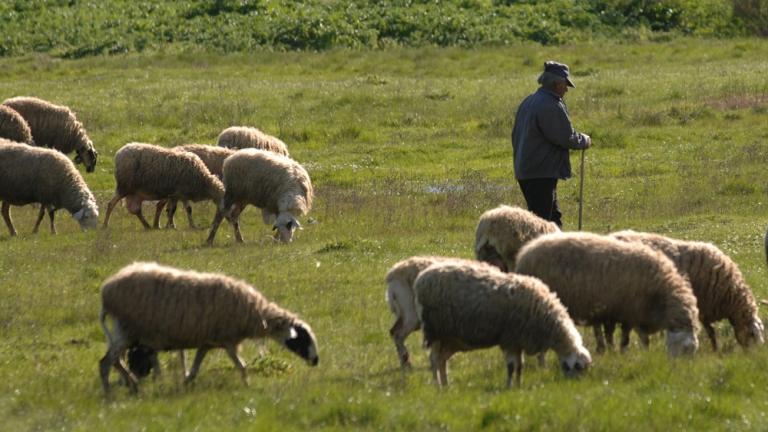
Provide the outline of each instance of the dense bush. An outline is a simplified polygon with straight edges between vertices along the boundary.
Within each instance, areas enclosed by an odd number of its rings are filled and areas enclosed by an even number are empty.
[[[121,1],[117,0],[88,1],[80,0],[18,0],[0,2],[0,56],[11,56],[31,52],[44,52],[63,57],[78,57],[146,50],[171,44],[200,46],[225,52],[245,51],[258,46],[283,50],[323,50],[336,47],[357,48],[379,48],[395,45],[418,46],[426,45],[460,46],[500,45],[523,40],[554,44],[603,36],[613,37],[654,32],[723,36],[749,31],[764,35],[768,27],[766,20],[768,4],[765,0],[735,0],[733,5],[727,0],[556,0],[550,1],[528,0],[315,0],[293,1],[254,0]]]

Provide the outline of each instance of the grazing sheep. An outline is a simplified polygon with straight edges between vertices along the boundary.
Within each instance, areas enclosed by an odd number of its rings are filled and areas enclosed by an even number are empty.
[[[695,352],[698,347],[697,331],[698,311],[695,298],[687,280],[678,274],[673,262],[661,253],[641,244],[624,242],[605,236],[583,232],[548,234],[533,240],[523,247],[518,254],[515,272],[540,278],[559,297],[573,319],[593,326],[605,323],[624,323],[647,334],[651,334],[663,329],[667,329],[667,351],[673,356]]]
[[[310,327],[295,315],[270,302],[258,291],[247,283],[219,274],[185,271],[152,263],[134,263],[125,267],[105,281],[101,289],[102,307],[99,318],[108,342],[107,352],[99,362],[101,381],[106,394],[109,390],[108,375],[114,365],[134,393],[138,388],[137,378],[126,369],[121,357],[128,348],[139,345],[155,351],[197,349],[193,365],[185,380],[188,384],[196,377],[205,354],[211,349],[223,347],[240,372],[242,380],[247,384],[245,365],[238,355],[240,344],[247,338],[271,338],[306,360],[312,366],[318,365],[318,357],[316,339]],[[112,317],[113,327],[111,332],[105,321],[107,315]]]
[[[181,152],[150,144],[136,143],[128,143],[115,153],[115,169],[116,191],[109,203],[104,222],[106,229],[113,208],[122,198],[126,198],[127,210],[138,217],[145,229],[151,228],[142,215],[141,205],[144,200],[162,200],[157,204],[158,210],[157,216],[166,199],[178,199],[196,201],[210,199],[218,204],[224,196],[224,187],[220,180],[210,173],[200,158],[191,153]]]
[[[54,212],[61,208],[68,210],[83,229],[94,228],[98,222],[98,208],[94,197],[81,175],[72,162],[58,151],[51,150],[0,139],[0,199],[2,203],[2,215],[12,237],[17,234],[10,215],[10,205],[24,205],[32,203],[40,203],[41,209],[48,209],[51,226],[51,231],[55,234]],[[35,226],[35,233],[41,221],[40,216]]]
[[[237,150],[221,147],[198,144],[188,144],[177,146],[172,149],[177,150],[184,151],[195,154],[201,159],[211,173],[218,178],[222,179],[222,168],[224,160],[233,154]],[[175,228],[174,220],[174,216],[177,206],[177,200],[173,199],[168,201],[167,214],[167,228]],[[187,201],[183,201],[184,206],[190,228],[195,228],[192,216],[192,210],[190,205]],[[160,215],[156,213],[154,227],[159,229],[159,221]]]
[[[243,242],[238,220],[240,214],[247,205],[251,204],[261,209],[263,220],[267,224],[274,220],[273,228],[276,232],[275,237],[286,243],[291,242],[294,230],[301,227],[297,218],[304,215],[311,209],[313,197],[313,188],[308,173],[300,164],[289,158],[272,152],[254,149],[242,149],[225,160],[223,168],[225,191],[224,198],[215,216],[207,242],[212,245],[218,227],[225,216],[233,225],[236,241]]]
[[[21,115],[10,107],[4,105],[0,105],[0,138],[4,138],[16,142],[34,145],[30,129],[27,123]]]
[[[218,146],[235,149],[252,148],[265,150],[280,154],[287,157],[290,157],[287,147],[283,141],[273,136],[269,135],[254,127],[238,126],[233,126],[223,130],[218,137]]]
[[[68,107],[56,105],[44,100],[33,97],[14,97],[4,101],[3,105],[7,106],[18,112],[26,121],[29,126],[35,145],[43,147],[53,148],[65,154],[76,152],[75,163],[83,163],[89,173],[94,171],[98,157],[98,153],[95,149],[82,124],[77,119],[74,113]]]
[[[425,345],[431,349],[430,360],[434,376],[439,386],[448,385],[446,362],[456,352],[499,346],[504,353],[507,365],[507,386],[511,385],[513,374],[519,388],[523,363],[523,353],[536,354],[552,349],[558,354],[564,372],[570,376],[586,370],[591,362],[590,354],[582,343],[582,339],[566,309],[546,285],[536,278],[506,273],[486,263],[449,261],[436,263],[421,272],[415,282],[418,313],[422,323]]]
[[[386,298],[392,312],[395,317],[395,321],[389,332],[394,341],[402,368],[411,368],[408,351],[405,345],[405,340],[409,334],[419,329],[421,325],[416,309],[416,297],[414,289],[414,282],[419,273],[431,265],[439,262],[456,261],[462,261],[457,258],[430,256],[414,256],[407,259],[400,261],[393,265],[386,275],[387,288],[386,293]]]
[[[560,231],[559,227],[553,222],[547,221],[527,210],[516,207],[501,205],[482,214],[479,220],[476,231],[475,252],[477,260],[488,262],[500,268],[504,271],[511,271],[515,266],[515,258],[520,248],[529,241],[541,235]]]
[[[711,323],[724,319],[728,319],[733,328],[738,343],[745,348],[755,344],[762,344],[764,340],[764,328],[758,313],[757,303],[751,290],[734,261],[711,243],[677,240],[657,234],[627,230],[610,234],[610,236],[623,241],[639,242],[664,254],[674,262],[679,272],[690,281],[693,292],[696,297],[700,320],[707,333],[714,351],[718,349],[715,331]]]

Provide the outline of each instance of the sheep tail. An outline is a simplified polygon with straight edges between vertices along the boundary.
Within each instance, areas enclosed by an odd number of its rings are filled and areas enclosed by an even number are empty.
[[[99,317],[99,321],[102,329],[107,339],[108,344],[111,346],[113,341],[112,335],[109,330],[108,326],[106,324],[106,317],[107,313],[103,308],[100,310]]]

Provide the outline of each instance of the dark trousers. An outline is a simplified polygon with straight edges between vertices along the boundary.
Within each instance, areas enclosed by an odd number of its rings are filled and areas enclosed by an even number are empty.
[[[529,210],[543,219],[554,222],[562,229],[561,213],[558,205],[556,189],[558,178],[542,178],[540,179],[532,179],[518,180],[522,192],[526,201]]]

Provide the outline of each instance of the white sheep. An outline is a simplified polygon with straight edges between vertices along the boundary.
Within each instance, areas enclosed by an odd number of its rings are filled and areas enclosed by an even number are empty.
[[[624,323],[647,334],[651,334],[663,329],[667,329],[667,349],[670,355],[692,354],[698,347],[697,331],[698,311],[695,298],[687,280],[678,274],[673,262],[663,254],[641,244],[624,242],[605,236],[582,232],[547,234],[531,241],[522,248],[517,256],[516,273],[539,277],[559,297],[573,319],[593,326],[605,323]]]
[[[224,195],[224,187],[220,180],[210,173],[200,158],[190,152],[182,152],[150,144],[138,143],[127,143],[115,153],[115,167],[116,191],[108,205],[103,226],[107,227],[113,207],[124,197],[128,211],[138,217],[145,229],[151,228],[141,213],[141,203],[146,200],[161,200],[157,205],[156,219],[165,200],[170,198],[194,201],[209,199],[218,204]]]
[[[138,390],[137,378],[126,369],[121,356],[130,347],[139,345],[155,351],[197,349],[193,365],[185,379],[188,384],[196,377],[205,354],[211,349],[223,347],[240,372],[242,380],[247,384],[245,365],[238,354],[242,341],[248,338],[260,339],[267,337],[276,341],[306,360],[311,366],[316,366],[319,360],[316,339],[309,325],[290,312],[269,301],[251,285],[224,275],[181,270],[152,263],[134,263],[125,267],[106,280],[101,288],[102,306],[99,319],[108,342],[107,352],[99,362],[100,374],[105,394],[109,391],[109,373],[112,367],[116,368],[133,392]],[[106,323],[106,316],[112,317],[113,327],[111,332]]]
[[[498,207],[487,211],[481,215],[476,229],[475,252],[477,260],[488,262],[500,268],[504,271],[511,271],[515,266],[515,258],[520,248],[529,241],[541,235],[560,231],[559,227],[553,222],[547,221],[527,210],[511,206],[501,205]]]
[[[183,151],[195,154],[201,159],[211,173],[218,178],[222,180],[222,169],[224,160],[235,152],[235,149],[198,144],[187,144],[174,147],[173,150]],[[175,228],[174,220],[174,216],[177,206],[177,199],[168,199],[167,218],[166,228]],[[190,204],[184,199],[183,203],[190,228],[195,228],[192,216],[192,209]],[[159,229],[159,221],[160,215],[156,213],[154,227]]]
[[[274,220],[273,228],[276,232],[275,237],[286,243],[291,241],[294,230],[301,227],[297,218],[304,215],[311,209],[314,191],[308,173],[299,163],[287,157],[268,151],[253,149],[242,149],[225,160],[223,168],[225,191],[224,197],[214,219],[207,243],[212,244],[219,225],[225,216],[233,226],[236,242],[244,242],[239,227],[239,215],[248,204],[254,205],[262,210],[263,222],[267,224]]]
[[[416,309],[416,297],[414,289],[414,281],[420,272],[434,263],[461,260],[454,258],[431,256],[414,256],[407,259],[400,261],[393,265],[387,273],[385,279],[387,284],[386,299],[391,311],[395,317],[395,321],[389,332],[394,342],[402,368],[411,368],[409,353],[405,344],[405,340],[409,334],[420,329],[421,325]]]
[[[4,138],[16,142],[34,145],[30,129],[27,123],[21,115],[10,107],[4,105],[0,105],[0,138]]]
[[[10,217],[10,205],[24,205],[32,203],[39,203],[42,209],[48,209],[51,225],[51,231],[55,234],[54,213],[57,209],[63,208],[70,212],[83,230],[95,227],[98,222],[98,208],[94,197],[80,173],[69,159],[57,151],[0,139],[0,199],[2,203],[2,215],[12,237],[17,234]],[[38,217],[35,227],[36,232],[42,218]]]
[[[563,371],[569,376],[584,372],[591,363],[591,357],[566,309],[546,285],[536,278],[506,273],[486,263],[449,261],[433,264],[420,273],[415,282],[418,313],[422,323],[425,345],[430,348],[430,360],[434,377],[440,386],[448,385],[446,362],[456,352],[499,346],[504,353],[507,366],[507,386],[511,385],[513,375],[518,388],[520,385],[524,352],[532,355],[552,349],[558,354]]]
[[[626,230],[610,234],[611,237],[624,241],[639,242],[663,253],[674,262],[679,272],[689,280],[697,301],[699,319],[707,333],[714,351],[718,349],[715,330],[711,324],[727,318],[733,327],[737,342],[745,348],[755,344],[759,345],[764,342],[764,326],[758,314],[758,307],[752,291],[744,279],[736,263],[712,243],[679,240],[656,234]],[[628,340],[627,329],[623,329],[625,334],[622,338],[623,346]]]
[[[33,140],[36,146],[53,148],[65,154],[76,152],[75,163],[83,163],[89,173],[94,171],[98,157],[98,153],[95,149],[92,142],[88,136],[82,123],[77,120],[75,113],[65,106],[55,105],[47,101],[33,97],[14,97],[4,101],[3,105],[7,106],[18,112],[26,121],[30,128]]]
[[[287,157],[290,157],[287,147],[283,141],[273,136],[269,135],[254,127],[240,126],[233,126],[223,130],[218,137],[218,146],[223,147],[236,149],[253,148],[265,150],[277,153]]]

